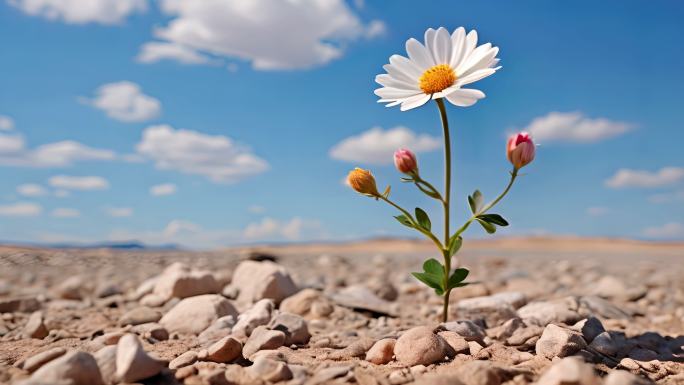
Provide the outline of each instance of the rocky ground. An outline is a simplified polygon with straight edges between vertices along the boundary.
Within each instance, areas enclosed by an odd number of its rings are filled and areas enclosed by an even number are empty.
[[[440,323],[441,299],[410,276],[433,251],[423,242],[388,240],[346,244],[282,246],[203,252],[166,251],[58,250],[0,246],[0,383],[94,385],[128,383],[161,384],[459,384],[469,385],[526,384],[557,385],[684,384],[684,244],[649,244],[630,241],[567,239],[563,240],[531,239],[470,242],[464,249],[460,263],[471,270],[473,284],[452,293],[450,323]]]

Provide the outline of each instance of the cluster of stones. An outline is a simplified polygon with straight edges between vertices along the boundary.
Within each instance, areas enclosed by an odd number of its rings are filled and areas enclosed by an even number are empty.
[[[684,382],[682,368],[684,337],[665,337],[653,332],[631,335],[604,327],[631,319],[629,314],[606,299],[618,296],[634,302],[646,295],[642,289],[615,288],[615,281],[601,280],[592,295],[563,297],[554,300],[530,302],[523,292],[511,291],[462,299],[453,306],[459,320],[440,324],[420,324],[408,326],[395,318],[401,311],[394,300],[408,289],[371,281],[361,284],[340,285],[330,292],[312,283],[300,288],[285,268],[272,261],[242,261],[231,274],[197,270],[180,263],[171,264],[162,273],[127,291],[108,284],[89,294],[80,276],[66,279],[56,287],[49,302],[39,297],[0,299],[0,312],[12,315],[0,323],[0,334],[50,343],[76,337],[51,325],[50,312],[94,302],[126,309],[117,316],[118,327],[91,335],[86,348],[70,349],[68,345],[52,347],[15,362],[11,381],[26,385],[51,384],[102,385],[142,382],[200,384],[259,384],[280,383],[309,385],[330,383],[495,385],[535,383],[539,385],[637,385],[665,379]],[[173,355],[161,358],[154,353],[157,346],[165,346]],[[335,320],[343,320],[347,330],[335,330]]]

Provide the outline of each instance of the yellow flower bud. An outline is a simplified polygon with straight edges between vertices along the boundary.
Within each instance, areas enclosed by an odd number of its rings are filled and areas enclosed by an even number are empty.
[[[372,174],[369,170],[365,170],[360,168],[355,168],[354,170],[350,171],[348,175],[347,180],[350,186],[356,191],[360,193],[368,195],[374,197],[379,197],[380,193],[378,192],[375,180]]]

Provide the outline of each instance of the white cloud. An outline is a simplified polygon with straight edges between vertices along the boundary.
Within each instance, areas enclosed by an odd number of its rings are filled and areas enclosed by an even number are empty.
[[[40,215],[42,212],[42,207],[38,204],[26,202],[17,202],[17,203],[6,205],[0,205],[0,216],[27,217]]]
[[[67,190],[61,189],[57,189],[56,191],[55,189],[54,195],[59,198],[65,198],[71,195],[71,192]]]
[[[81,214],[79,210],[71,208],[55,208],[51,213],[52,217],[65,218],[72,218],[79,217]]]
[[[48,195],[48,191],[42,186],[38,184],[23,184],[18,186],[17,186],[16,190],[18,194],[28,197],[36,197]]]
[[[202,230],[201,226],[191,222],[183,220],[173,220],[169,222],[163,231],[163,234],[170,239],[171,237],[175,237],[183,234],[184,233],[197,233]]]
[[[276,220],[272,218],[264,218],[259,222],[249,224],[245,229],[243,233],[245,238],[253,240],[274,240],[283,239],[291,241],[296,240],[300,240],[304,231],[310,232],[320,230],[321,224],[316,221],[310,221],[295,217],[288,221],[284,222]]]
[[[384,25],[377,20],[365,25],[344,0],[223,0],[201,1],[160,0],[161,11],[172,17],[168,24],[155,30],[155,36],[168,46],[144,45],[138,60],[150,62],[163,59],[173,59],[197,62],[208,54],[221,57],[235,58],[251,62],[254,69],[265,70],[304,69],[323,65],[342,56],[348,43],[366,37],[373,37],[384,31]]]
[[[14,122],[12,118],[8,116],[2,115],[0,115],[0,131],[10,131],[14,129]]]
[[[554,141],[558,141],[588,143],[596,142],[623,134],[631,129],[632,125],[628,123],[614,121],[604,118],[589,118],[585,116],[580,112],[551,112],[544,116],[535,118],[524,130],[532,134],[535,140],[541,143]]]
[[[655,194],[651,195],[648,199],[651,203],[662,204],[676,202],[684,202],[684,190],[680,190],[678,191]]]
[[[78,142],[69,140],[46,144],[38,146],[32,149],[27,148],[25,141],[20,135],[0,135],[0,165],[26,167],[66,167],[80,161],[103,160],[112,160],[116,158],[116,154],[109,150],[93,148],[82,144]]]
[[[161,184],[153,186],[150,189],[150,195],[155,196],[162,196],[175,194],[177,190],[177,186],[175,184],[169,183],[164,183],[166,184]]]
[[[643,233],[646,237],[662,239],[684,239],[684,224],[679,223],[675,222],[671,222],[665,224],[661,226],[649,227],[643,230]]]
[[[380,127],[374,127],[358,135],[349,137],[336,144],[329,153],[332,158],[345,161],[373,164],[391,164],[393,161],[393,153],[398,149],[404,147],[409,149],[416,153],[426,152],[435,150],[441,147],[441,139],[424,134],[416,134],[408,128],[402,126],[398,126],[390,129],[384,130]]]
[[[159,100],[143,93],[141,88],[138,84],[128,81],[122,81],[118,82],[105,84],[97,88],[93,99],[81,98],[81,101],[102,110],[110,117],[114,119],[126,122],[140,122],[152,119],[160,115],[161,111],[161,104]]]
[[[208,64],[216,62],[216,61],[206,55],[201,54],[194,50],[184,46],[172,43],[164,42],[148,42],[142,46],[137,58],[136,56],[137,61],[144,63],[152,63],[164,60],[174,60],[184,64]]]
[[[96,23],[108,25],[119,24],[129,15],[136,12],[144,12],[147,8],[147,4],[146,0],[8,0],[8,3],[18,8],[28,15],[41,17],[50,20],[57,20],[62,21],[68,24],[77,24]]]
[[[112,207],[105,210],[107,214],[108,215],[112,217],[118,218],[125,217],[129,217],[133,215],[133,209],[128,207]]]
[[[57,175],[52,177],[48,180],[48,184],[53,187],[68,190],[104,190],[109,188],[109,182],[104,178],[97,176],[79,176]]]
[[[609,209],[605,207],[596,206],[587,208],[586,213],[591,216],[596,217],[602,216],[607,214],[609,211]]]
[[[651,188],[671,185],[684,180],[684,168],[678,167],[664,167],[656,172],[652,172],[643,170],[621,169],[614,175],[605,181],[605,185],[612,188],[637,187]]]
[[[266,171],[269,167],[266,161],[253,154],[249,148],[235,143],[231,138],[219,135],[213,136],[190,130],[182,129],[175,129],[168,125],[158,125],[149,127],[144,130],[141,142],[137,144],[137,152],[153,160],[159,169],[180,171],[184,173],[201,175],[216,183],[230,183],[238,181],[246,177]]]

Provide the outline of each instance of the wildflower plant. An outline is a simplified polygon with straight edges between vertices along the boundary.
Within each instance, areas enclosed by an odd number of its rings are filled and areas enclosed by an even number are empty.
[[[371,171],[357,168],[348,174],[348,183],[357,192],[388,203],[401,213],[394,217],[401,224],[419,232],[432,241],[442,256],[442,262],[432,258],[423,263],[423,271],[411,273],[419,280],[434,290],[437,295],[444,297],[442,321],[447,322],[450,293],[453,289],[467,285],[468,269],[452,265],[452,259],[463,244],[462,234],[476,221],[489,235],[495,233],[498,227],[509,225],[501,215],[489,212],[509,191],[519,174],[519,170],[535,158],[535,145],[527,133],[514,134],[509,138],[506,148],[507,157],[512,165],[509,182],[501,194],[489,203],[485,202],[483,195],[478,189],[468,196],[468,204],[472,214],[457,230],[451,233],[450,224],[451,192],[451,142],[445,100],[458,107],[469,107],[486,96],[482,91],[463,87],[493,74],[499,69],[498,48],[488,43],[477,46],[477,33],[474,29],[466,34],[465,29],[460,27],[450,34],[445,28],[429,29],[425,32],[424,44],[412,38],[406,42],[408,57],[393,55],[389,58],[390,63],[384,66],[386,74],[377,75],[376,80],[382,87],[374,91],[388,107],[399,105],[402,112],[419,107],[432,100],[436,103],[441,119],[444,143],[444,187],[442,192],[420,176],[416,155],[408,149],[398,149],[394,155],[395,167],[404,175],[401,180],[415,185],[419,191],[440,202],[443,208],[443,233],[441,238],[434,232],[431,218],[426,211],[418,207],[410,212],[390,199],[390,185],[380,194]]]

